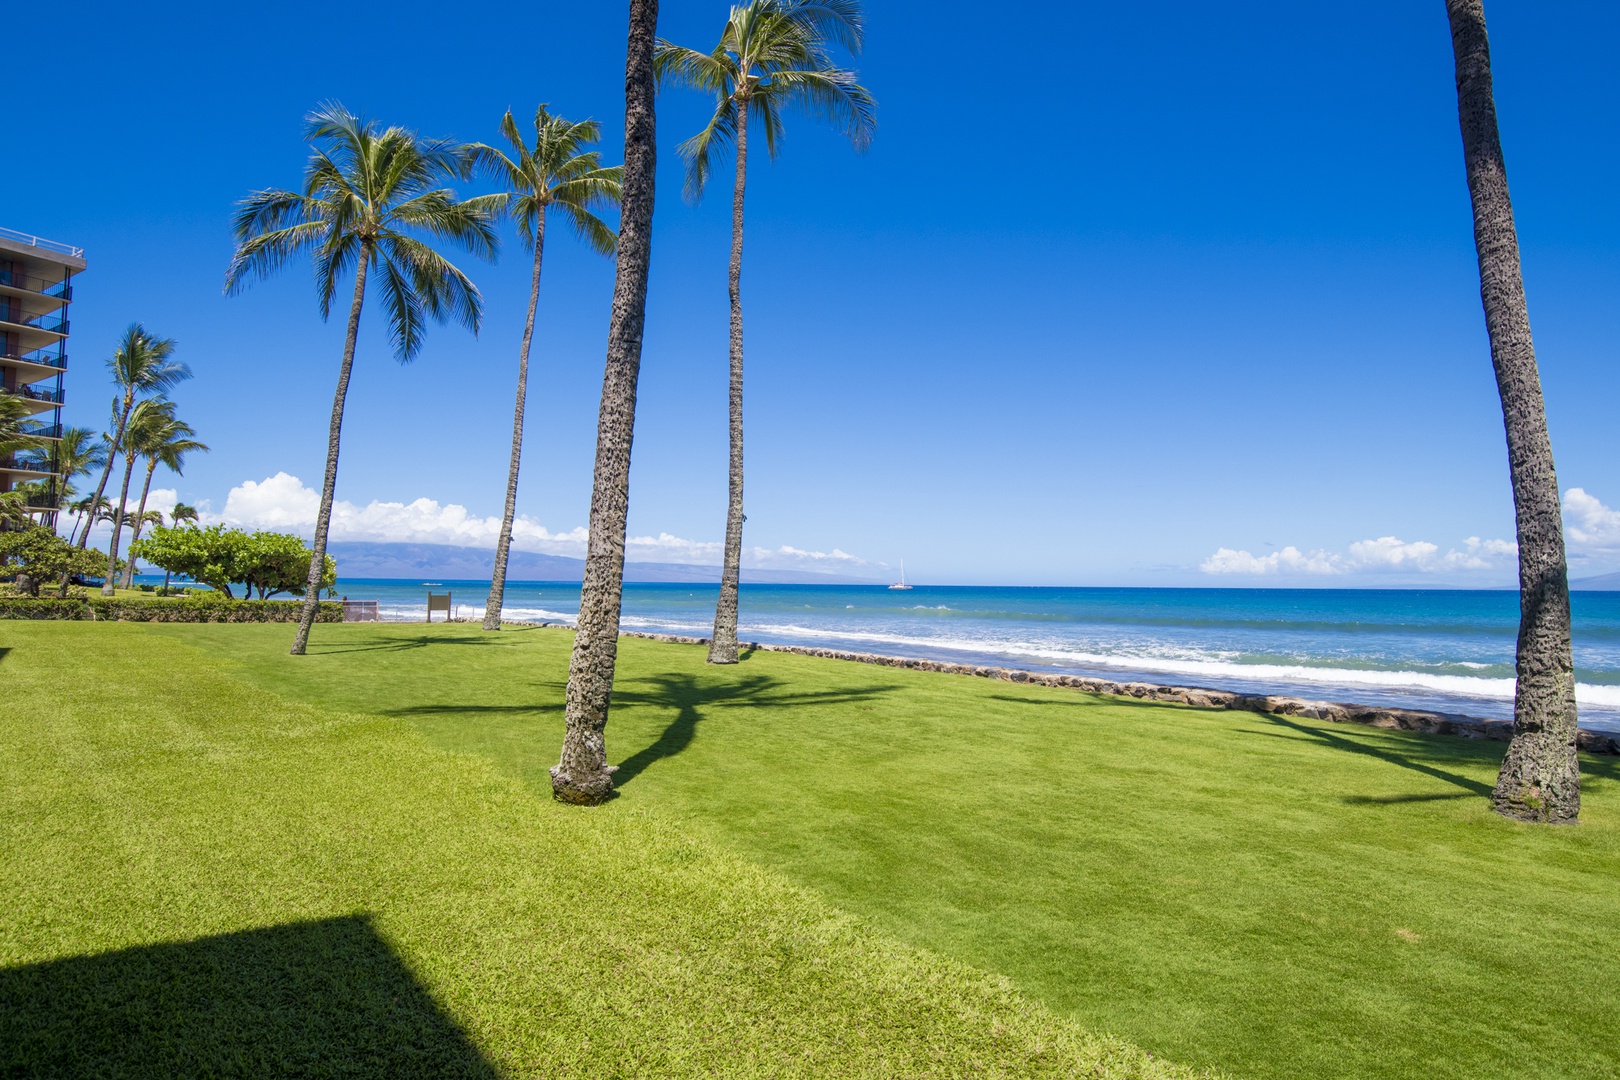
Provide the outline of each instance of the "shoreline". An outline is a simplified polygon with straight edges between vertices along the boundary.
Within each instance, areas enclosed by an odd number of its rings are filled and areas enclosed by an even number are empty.
[[[1140,682],[1121,682],[1078,675],[1038,673],[1024,669],[962,663],[815,647],[754,642],[738,642],[741,649],[794,654],[875,665],[1079,690],[1083,692],[1199,707],[1281,715],[1464,738],[1509,742],[1515,733],[1513,721],[1484,719],[1467,715],[1308,699],[1284,695],[1253,695],[1209,688]],[[1577,749],[1597,755],[1620,755],[1620,734],[1578,727]],[[709,638],[682,635],[620,630],[620,636],[674,644],[708,645]],[[513,623],[517,625],[569,628],[555,624]]]

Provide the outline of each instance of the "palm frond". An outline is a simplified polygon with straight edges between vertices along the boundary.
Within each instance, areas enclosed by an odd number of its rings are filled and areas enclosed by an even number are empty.
[[[675,84],[730,96],[735,82],[736,68],[722,47],[710,55],[660,39],[655,46],[654,59],[654,70],[660,85]]]
[[[697,134],[679,145],[678,151],[688,164],[687,176],[683,194],[688,201],[694,203],[700,201],[707,180],[716,162],[735,142],[737,117],[735,103],[728,97],[720,100],[707,125]]]
[[[475,200],[459,201],[448,188],[425,192],[395,206],[382,219],[381,224],[386,228],[399,223],[423,230],[442,239],[452,241],[478,256],[489,260],[497,254],[499,241],[491,224],[492,217],[487,208],[488,204]]]
[[[227,269],[224,290],[227,295],[234,295],[242,290],[250,280],[268,278],[297,253],[320,243],[329,226],[323,221],[311,220],[255,235],[248,235],[239,245]]]
[[[864,42],[864,17],[861,0],[785,0],[781,5],[790,18],[812,29],[819,39],[835,41],[853,55],[859,55]]]
[[[798,105],[828,121],[849,138],[858,151],[863,151],[869,146],[875,130],[875,102],[869,92],[857,82],[855,73],[840,69],[804,70],[791,69],[772,73],[770,84],[773,96]]]

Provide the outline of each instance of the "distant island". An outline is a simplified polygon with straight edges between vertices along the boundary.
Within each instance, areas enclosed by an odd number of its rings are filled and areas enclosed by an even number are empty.
[[[426,577],[457,580],[476,580],[490,577],[493,571],[493,550],[433,544],[333,541],[327,549],[337,562],[341,579]],[[578,582],[583,579],[583,559],[514,551],[509,556],[507,580]],[[719,583],[721,567],[688,564],[628,562],[625,568],[625,580],[637,582]],[[740,578],[745,584],[877,584],[880,580],[819,572],[743,567]]]
[[[1570,582],[1571,589],[1578,591],[1620,591],[1620,572],[1574,580]]]

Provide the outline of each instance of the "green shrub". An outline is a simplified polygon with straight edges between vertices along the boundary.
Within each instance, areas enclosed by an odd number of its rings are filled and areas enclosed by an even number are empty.
[[[15,597],[0,597],[0,619],[61,620],[77,620],[89,617],[89,610],[84,601],[80,599]]]
[[[211,593],[202,597],[173,600],[85,598],[0,598],[0,619],[88,619],[141,622],[296,622],[302,601],[265,601],[231,600]],[[342,602],[322,602],[315,621],[329,623],[343,621]]]

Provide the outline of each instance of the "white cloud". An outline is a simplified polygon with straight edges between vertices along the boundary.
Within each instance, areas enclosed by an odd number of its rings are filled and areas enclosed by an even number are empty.
[[[1199,566],[1204,573],[1262,575],[1283,573],[1334,574],[1343,572],[1343,557],[1321,550],[1314,550],[1307,555],[1291,545],[1264,556],[1256,556],[1245,550],[1238,550],[1222,547]]]
[[[409,503],[373,501],[363,506],[341,500],[334,503],[329,537],[336,541],[424,543],[493,548],[499,535],[500,518],[475,516],[463,506],[422,498]],[[296,477],[281,472],[260,482],[247,481],[231,490],[219,519],[235,526],[312,533],[319,509],[319,494]],[[626,538],[626,557],[634,561],[716,565],[722,560],[723,544],[712,541],[696,541],[662,532],[652,535]],[[777,549],[751,548],[743,552],[743,565],[760,568],[829,570],[865,567],[869,563],[836,549],[831,552],[808,551],[785,545]],[[556,533],[526,515],[513,521],[513,549],[583,558],[589,534],[583,526]]]
[[[1405,542],[1392,535],[1353,542],[1344,553],[1316,549],[1306,553],[1291,545],[1261,557],[1250,552],[1222,547],[1199,565],[1203,573],[1259,576],[1272,575],[1333,575],[1414,572],[1429,574],[1460,571],[1497,569],[1517,554],[1516,546],[1508,541],[1468,538],[1461,549],[1453,548],[1441,555],[1438,545],[1425,541]]]
[[[1612,554],[1620,551],[1620,511],[1609,508],[1598,499],[1580,488],[1570,488],[1563,497],[1563,508],[1569,549],[1584,554]]]

